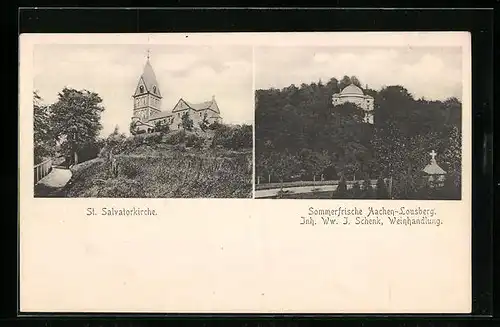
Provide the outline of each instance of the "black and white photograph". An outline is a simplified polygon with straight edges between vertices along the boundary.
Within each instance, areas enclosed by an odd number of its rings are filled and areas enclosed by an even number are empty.
[[[288,199],[354,199],[461,200],[462,154],[462,48],[453,46],[385,47],[348,46],[330,47],[312,46],[264,46],[255,48],[255,198]]]
[[[48,44],[35,45],[33,56],[33,123],[34,197],[85,198],[251,198],[253,189],[253,139],[254,97],[252,69],[252,46],[212,45],[138,44]]]

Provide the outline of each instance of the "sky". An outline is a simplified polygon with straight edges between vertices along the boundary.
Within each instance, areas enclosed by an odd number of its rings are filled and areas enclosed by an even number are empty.
[[[103,100],[102,104],[105,108],[101,121],[103,128],[101,136],[109,135],[117,124],[121,132],[128,133],[129,125],[133,110],[133,95],[146,61],[148,49],[150,50],[150,61],[155,72],[162,95],[162,110],[170,112],[180,98],[194,103],[208,101],[215,95],[224,122],[232,124],[252,123],[254,114],[253,75],[252,77],[252,48],[248,46],[234,46],[218,45],[213,47],[207,46],[148,45],[83,45],[45,44],[34,46],[34,90],[38,91],[46,105],[57,101],[58,94],[65,86],[80,90],[84,89],[98,93]]]
[[[429,100],[444,100],[452,96],[462,99],[462,53],[460,47],[392,47],[388,48],[344,47],[257,47],[255,51],[255,89],[281,88],[294,84],[298,86],[303,83],[317,82],[321,79],[325,84],[332,76],[340,80],[344,75],[351,76],[356,75],[364,88],[366,84],[371,89],[380,90],[383,86],[396,85],[402,85],[417,98],[423,97]]]

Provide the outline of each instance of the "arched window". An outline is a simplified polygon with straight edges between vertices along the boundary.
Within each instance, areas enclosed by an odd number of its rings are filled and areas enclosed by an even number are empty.
[[[156,86],[153,86],[153,93],[157,94],[156,93]]]
[[[142,93],[144,92],[144,87],[142,85],[139,87],[140,93]]]

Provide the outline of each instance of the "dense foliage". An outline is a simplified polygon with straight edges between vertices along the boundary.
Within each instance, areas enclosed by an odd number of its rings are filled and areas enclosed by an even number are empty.
[[[252,126],[244,124],[235,126],[219,124],[218,123],[211,127],[215,131],[212,143],[212,147],[220,146],[228,149],[235,150],[249,148],[253,147],[253,133]]]
[[[194,147],[188,151],[185,147],[194,134],[181,130],[162,137],[160,133],[151,133],[122,139],[119,132],[109,138],[109,145],[114,144],[116,152],[122,151],[110,157],[109,152],[105,153],[100,157],[82,164],[86,168],[78,169],[72,168],[73,175],[71,181],[59,196],[70,197],[176,198],[250,198],[252,194],[252,151],[232,151],[225,149],[198,149]],[[182,142],[172,145],[165,142]],[[163,140],[157,143],[158,135]],[[113,140],[119,140],[115,144]],[[176,137],[167,137],[171,135]]]
[[[53,131],[57,140],[61,142],[61,147],[65,155],[73,158],[73,163],[79,163],[78,155],[81,150],[88,147],[97,140],[99,133],[102,128],[100,116],[104,109],[101,105],[102,100],[97,93],[92,92],[85,90],[77,90],[68,88],[64,88],[59,94],[58,101],[51,105]]]
[[[192,131],[194,126],[193,120],[190,118],[189,113],[187,110],[182,116],[181,119],[182,120],[181,123],[182,128],[188,131]]]
[[[42,100],[38,93],[34,92],[33,96],[34,118],[34,158],[35,164],[42,162],[45,158],[50,157],[55,153],[55,141],[52,129],[51,128],[51,122],[50,107],[46,105],[42,104]]]
[[[128,137],[123,133],[120,132],[117,125],[113,132],[102,142],[100,154],[101,157],[107,157],[110,152],[117,154],[128,153],[145,144],[151,146],[165,144],[163,145],[175,146],[175,149],[183,151],[187,148],[194,148],[198,149],[207,148],[222,148],[235,151],[252,149],[253,140],[252,125],[226,125],[215,122],[206,132],[180,130],[165,132],[162,130],[151,133],[137,134]]]
[[[448,173],[448,177],[460,194],[461,156],[461,102],[454,97],[444,101],[430,101],[423,99],[416,99],[403,87],[398,85],[385,87],[378,91],[366,88],[365,93],[374,97],[374,125],[362,123],[363,112],[351,103],[333,107],[331,97],[352,82],[361,86],[359,79],[345,76],[341,81],[333,78],[325,84],[321,82],[302,85],[298,87],[294,85],[281,89],[256,90],[256,175],[273,182],[286,181],[295,179],[312,180],[314,176],[322,175],[324,179],[337,179],[341,178],[361,180],[365,178],[394,177],[393,198],[410,198],[417,193],[422,169],[430,162],[429,152],[434,150],[438,153],[437,162]]]
[[[77,163],[95,157],[102,145],[102,141],[98,137],[99,133],[102,128],[100,120],[104,109],[101,105],[102,101],[98,94],[85,90],[77,90],[65,87],[58,95],[58,100],[54,103],[50,105],[41,105],[42,100],[36,92],[34,94],[34,152],[35,162],[39,162],[45,158],[53,156],[57,153],[67,158],[67,163]]]

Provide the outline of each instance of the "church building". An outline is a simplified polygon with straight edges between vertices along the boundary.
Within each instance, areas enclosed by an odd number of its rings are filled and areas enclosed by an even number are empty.
[[[155,127],[158,122],[169,125],[170,130],[182,129],[182,116],[187,113],[193,122],[193,128],[199,128],[199,123],[205,119],[209,125],[215,122],[222,122],[221,114],[214,95],[211,100],[200,103],[191,103],[181,98],[171,111],[162,111],[162,95],[159,84],[149,59],[149,54],[142,74],[140,77],[134,93],[132,97],[134,101],[132,121],[135,125],[137,130],[142,132],[153,132]]]
[[[364,110],[365,113],[364,122],[371,124],[374,124],[373,116],[374,102],[374,98],[369,95],[365,95],[362,89],[354,84],[351,84],[347,86],[339,93],[334,94],[332,98],[332,102],[334,106],[341,105],[348,102],[356,105],[360,108]]]

